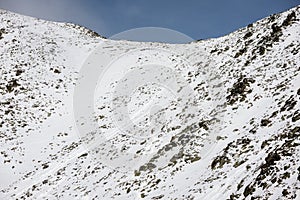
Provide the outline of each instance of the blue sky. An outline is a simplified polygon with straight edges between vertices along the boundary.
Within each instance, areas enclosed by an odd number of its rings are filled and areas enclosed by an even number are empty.
[[[300,0],[202,0],[112,0],[17,0],[0,0],[0,8],[5,9],[19,13],[44,19],[56,21],[70,22],[82,25],[91,29],[97,32],[101,35],[108,37],[123,31],[134,28],[145,27],[161,27],[175,30],[185,34],[195,39],[203,39],[222,36],[267,16],[276,13],[281,12],[300,4]]]

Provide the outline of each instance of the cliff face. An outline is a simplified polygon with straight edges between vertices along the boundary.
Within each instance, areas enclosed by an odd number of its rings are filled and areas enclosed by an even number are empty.
[[[297,199],[300,195],[300,115],[299,107],[300,100],[300,6],[282,13],[268,17],[221,38],[213,39],[178,45],[107,40],[84,28],[77,25],[48,22],[0,10],[0,95],[0,195],[1,199],[85,199],[122,199],[256,199]],[[131,98],[129,114],[134,116],[139,110],[141,105],[165,103],[158,108],[165,111],[165,123],[158,129],[149,129],[143,117],[134,121],[142,127],[139,133],[152,136],[145,139],[127,134],[120,134],[112,119],[110,97],[115,86],[108,81],[115,78],[114,71],[106,73],[104,92],[95,96],[96,104],[93,117],[98,126],[95,132],[78,133],[78,123],[74,117],[74,91],[80,78],[82,66],[88,57],[97,47],[101,54],[115,56],[133,50],[138,52],[135,56],[126,58],[137,65],[147,64],[147,60],[163,60],[173,66],[175,70],[182,75],[193,91],[193,95],[182,108],[173,100],[165,100],[171,95],[149,85],[139,89]],[[107,158],[119,157],[124,150],[130,151],[134,158],[128,156],[118,165],[109,163]],[[101,141],[98,146],[90,146],[90,142],[95,140],[97,134],[109,135],[105,141]],[[169,53],[158,58],[155,52],[146,52],[154,48],[178,53],[173,55]],[[190,108],[195,99],[198,106],[189,113],[186,108]],[[129,169],[125,168],[136,158],[141,158]],[[189,65],[184,65],[178,56],[188,60]],[[128,72],[118,71],[120,78]],[[205,144],[204,140],[209,140],[208,149]]]

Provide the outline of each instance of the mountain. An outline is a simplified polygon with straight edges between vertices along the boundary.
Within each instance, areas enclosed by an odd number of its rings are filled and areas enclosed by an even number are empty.
[[[221,38],[197,41],[187,44],[169,44],[108,40],[83,27],[74,24],[50,22],[0,10],[0,94],[0,199],[299,199],[300,195],[300,73],[300,5],[282,13],[265,18]],[[92,83],[105,59],[115,59],[93,90],[80,89],[80,84]],[[148,78],[145,73],[156,81],[160,80],[172,89],[179,87],[178,94],[153,84],[139,85],[139,81]],[[164,67],[151,69],[151,62],[164,64],[171,67],[172,72]],[[83,117],[90,108],[82,103],[93,100],[95,104],[92,112]],[[148,112],[154,112],[156,118],[149,125]],[[89,68],[90,62],[100,62],[99,68]],[[90,130],[85,125],[93,121],[97,126]],[[184,79],[171,79],[179,73]],[[101,59],[96,61],[91,55],[98,55]],[[175,81],[188,83],[181,85]],[[137,83],[138,89],[132,89]],[[96,91],[93,98],[90,93]],[[169,86],[167,80],[173,81]],[[186,93],[181,93],[182,87]]]

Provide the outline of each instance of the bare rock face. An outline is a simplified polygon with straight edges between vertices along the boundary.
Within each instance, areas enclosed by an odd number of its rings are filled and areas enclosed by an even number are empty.
[[[145,43],[108,40],[85,28],[72,24],[49,22],[0,10],[0,195],[1,199],[109,199],[113,198],[134,199],[300,199],[300,63],[300,6],[285,12],[268,17],[221,38],[197,41],[189,44],[179,44]],[[175,103],[171,102],[160,109],[168,113],[167,117],[168,123],[158,130],[145,130],[154,136],[150,139],[140,140],[125,134],[116,134],[99,147],[93,150],[86,148],[86,142],[94,139],[95,133],[90,133],[82,137],[78,132],[73,112],[73,92],[80,75],[80,69],[84,62],[100,42],[103,46],[103,53],[114,55],[134,49],[164,48],[170,51],[180,52],[181,56],[189,59],[191,65],[188,69],[179,65],[178,70],[192,87],[202,112],[194,112],[192,116],[186,114],[187,108],[178,109]],[[103,162],[102,158],[119,156],[112,151],[102,153],[111,145],[119,146],[122,152],[132,148],[137,157],[146,154],[145,145],[153,145],[152,154],[133,170],[125,172]],[[99,125],[98,130],[107,135],[115,128],[110,119],[109,93],[99,97],[99,106],[95,108],[95,120]],[[160,100],[156,93],[148,93],[141,87],[138,95],[132,97],[136,103],[133,107],[140,102],[148,102],[148,98],[156,97]],[[215,141],[210,150],[204,155],[202,150],[203,138],[213,134]],[[203,62],[199,48],[206,49],[208,60],[215,60],[213,69]],[[202,76],[214,70],[208,81],[204,84]],[[169,58],[176,62],[177,56]],[[137,63],[145,62],[142,57]]]

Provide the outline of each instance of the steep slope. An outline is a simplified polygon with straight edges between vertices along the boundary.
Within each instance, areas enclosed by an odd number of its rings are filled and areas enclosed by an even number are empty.
[[[300,181],[300,113],[299,109],[300,89],[300,36],[300,6],[286,12],[268,17],[224,37],[180,45],[106,40],[84,28],[70,24],[48,22],[0,10],[0,63],[1,69],[0,92],[0,147],[1,199],[112,199],[255,199],[299,199]],[[78,133],[73,111],[73,94],[80,75],[80,69],[88,57],[101,42],[100,54],[117,55],[132,50],[138,49],[138,56],[129,58],[139,65],[146,64],[148,59],[159,59],[146,50],[152,48],[163,49],[177,53],[189,61],[189,66],[184,65],[177,55],[162,54],[159,58],[173,66],[187,80],[194,92],[192,101],[196,99],[200,109],[192,111],[193,116],[184,109],[177,109],[176,101],[166,100],[159,89],[148,86],[154,93],[143,93],[142,89],[132,96],[134,100],[129,112],[133,114],[138,113],[139,108],[136,104],[148,105],[152,100],[154,104],[164,103],[160,109],[165,111],[167,118],[167,125],[153,132],[145,128],[145,134],[154,133],[150,141],[122,134],[113,135],[99,147],[87,148],[98,130],[107,135],[118,130],[111,121],[110,110],[112,90],[115,86],[107,84],[104,92],[95,97],[98,106],[95,110],[95,119],[99,126],[96,132]],[[147,153],[145,149],[150,148],[152,153],[130,170],[124,171],[106,163],[103,158],[106,154],[114,156],[112,146],[128,149],[132,148],[138,158]],[[213,135],[215,140],[206,154],[202,150],[204,139]],[[143,119],[137,122],[145,127]],[[129,160],[125,160],[124,165],[129,165]],[[193,102],[188,101],[186,105],[191,106]],[[107,79],[115,78],[112,73]]]

